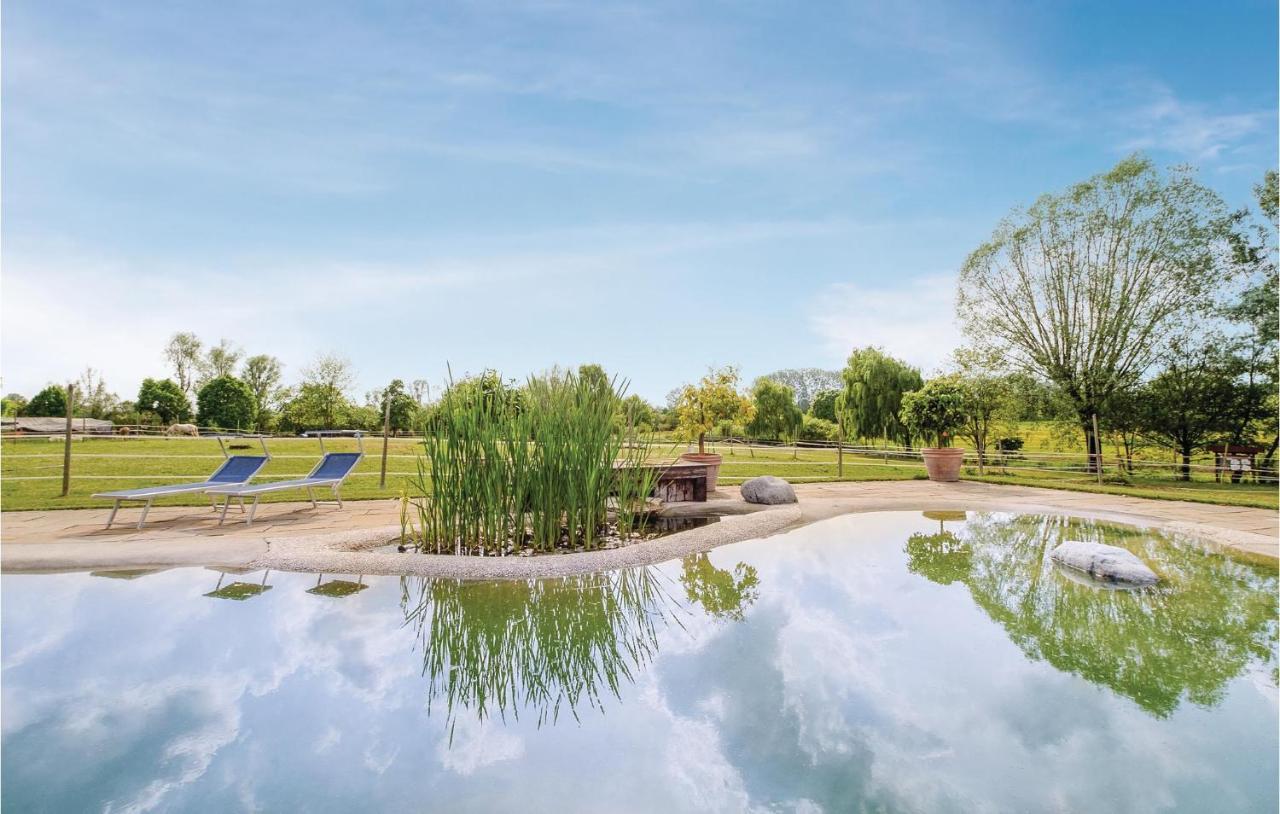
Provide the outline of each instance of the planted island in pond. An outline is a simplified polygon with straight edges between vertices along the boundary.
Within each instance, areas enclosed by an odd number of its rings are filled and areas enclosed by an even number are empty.
[[[522,389],[512,386],[493,373],[451,384],[429,418],[411,497],[407,495],[402,525],[405,542],[422,552],[491,555],[599,547],[607,539],[630,539],[638,531],[657,472],[646,464],[651,441],[638,430],[634,414],[624,408],[625,384],[599,376],[556,371],[529,379]]]

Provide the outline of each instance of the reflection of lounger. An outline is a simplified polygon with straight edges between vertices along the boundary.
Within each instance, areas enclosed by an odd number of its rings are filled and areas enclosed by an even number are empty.
[[[142,528],[153,500],[160,497],[206,491],[212,487],[244,485],[257,474],[270,458],[265,455],[259,456],[238,455],[229,457],[219,469],[204,482],[166,485],[93,494],[94,498],[114,499],[114,505],[106,527],[111,527],[122,501],[146,502],[137,525],[138,530]]]
[[[306,489],[314,509],[318,504],[313,491],[317,488],[327,487],[332,489],[334,500],[338,506],[342,505],[339,488],[363,456],[363,452],[350,453],[328,453],[306,478],[249,485],[222,486],[203,490],[210,496],[225,496],[219,526],[223,523],[232,497],[243,498],[252,496],[253,502],[247,513],[246,524],[251,525],[261,495],[269,493],[297,489]]]

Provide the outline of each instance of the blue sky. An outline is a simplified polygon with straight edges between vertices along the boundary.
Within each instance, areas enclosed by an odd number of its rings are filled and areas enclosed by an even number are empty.
[[[432,379],[493,366],[516,378],[552,365],[599,361],[653,401],[714,364],[740,363],[746,379],[784,366],[839,367],[853,345],[878,344],[930,370],[958,340],[950,312],[956,270],[1010,208],[1099,171],[1136,149],[1164,164],[1192,162],[1233,207],[1248,203],[1250,187],[1277,158],[1277,24],[1275,3],[597,3],[87,3],[11,0],[3,18],[3,390],[28,393],[92,365],[122,397],[131,398],[143,376],[165,374],[161,346],[178,329],[281,357],[291,378],[320,351],[351,358],[363,393],[395,377]]]

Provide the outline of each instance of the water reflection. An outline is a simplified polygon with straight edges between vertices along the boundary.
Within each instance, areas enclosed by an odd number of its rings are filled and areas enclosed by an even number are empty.
[[[1122,693],[1157,718],[1169,716],[1184,699],[1205,708],[1220,703],[1227,682],[1243,673],[1252,662],[1269,663],[1277,637],[1277,581],[1275,571],[1205,552],[1200,545],[1134,529],[1058,517],[975,514],[958,530],[911,534],[905,545],[909,570],[943,586],[959,582],[967,587],[974,601],[1029,656]],[[1062,575],[1047,555],[1064,538],[1101,542],[1128,548],[1145,561],[1156,564],[1163,581],[1156,587],[1139,591],[1106,590]]]
[[[704,611],[713,617],[738,621],[743,618],[745,610],[758,598],[759,578],[755,567],[739,562],[732,571],[715,567],[706,553],[687,556],[682,562],[681,582],[685,589],[687,598],[702,607]]]

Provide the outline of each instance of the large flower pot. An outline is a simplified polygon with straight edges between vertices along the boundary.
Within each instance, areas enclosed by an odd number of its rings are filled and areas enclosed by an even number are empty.
[[[707,467],[707,489],[708,493],[715,491],[720,466],[722,462],[722,455],[710,453],[686,453],[680,456],[681,460],[699,464]]]
[[[925,448],[922,452],[929,479],[934,481],[945,482],[954,482],[959,480],[959,475],[963,460],[964,448]]]

